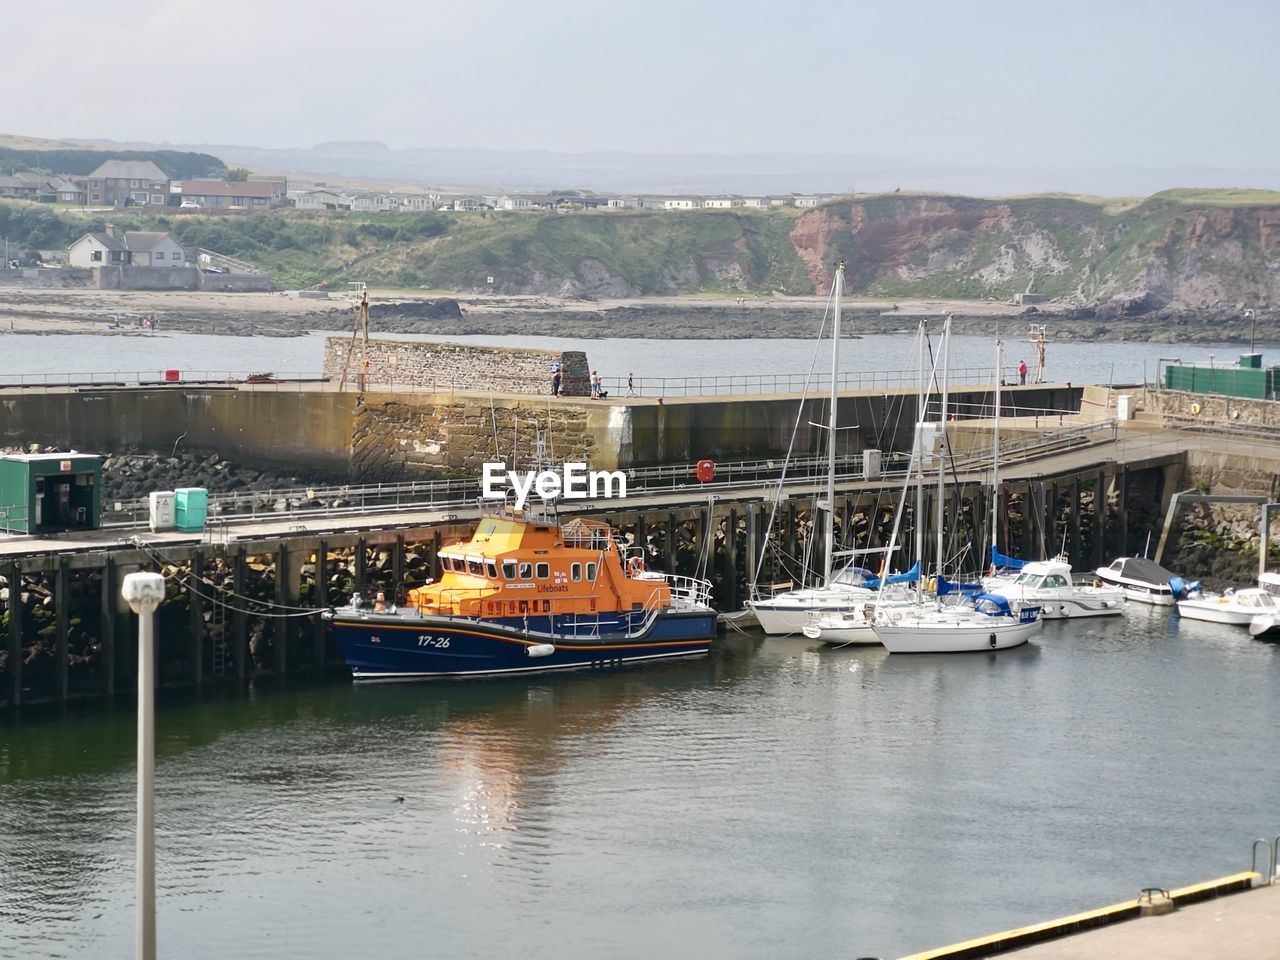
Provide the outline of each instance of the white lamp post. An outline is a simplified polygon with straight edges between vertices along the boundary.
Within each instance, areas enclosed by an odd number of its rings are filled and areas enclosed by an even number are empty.
[[[155,879],[154,734],[154,667],[155,657],[154,614],[165,595],[164,577],[156,573],[140,572],[127,575],[123,580],[121,593],[139,619],[137,714],[137,835],[136,858],[136,959],[154,960],[156,953],[155,918]]]

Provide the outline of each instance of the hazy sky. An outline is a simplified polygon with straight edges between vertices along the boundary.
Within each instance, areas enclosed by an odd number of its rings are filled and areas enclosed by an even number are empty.
[[[362,0],[358,3],[282,0],[132,0],[123,4],[4,4],[6,94],[0,106],[0,131],[37,136],[305,147],[326,140],[369,139],[399,147],[477,147],[576,151],[853,153],[962,164],[1206,165],[1235,168],[1280,166],[1280,124],[1275,124],[1280,0],[1209,0],[1021,2],[664,0],[618,3],[602,0]]]

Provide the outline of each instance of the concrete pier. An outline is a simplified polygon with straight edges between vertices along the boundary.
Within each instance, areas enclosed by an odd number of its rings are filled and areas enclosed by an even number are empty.
[[[995,956],[1028,960],[1203,960],[1208,957],[1235,960],[1272,960],[1280,955],[1280,885],[1250,889],[1258,874],[1247,872],[1168,891],[1177,909],[1159,916],[1142,916],[1140,898],[993,935],[911,955],[901,960],[975,960]]]

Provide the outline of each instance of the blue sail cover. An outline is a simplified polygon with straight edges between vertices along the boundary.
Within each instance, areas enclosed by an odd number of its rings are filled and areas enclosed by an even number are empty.
[[[884,585],[888,585],[918,582],[920,575],[920,565],[918,561],[906,572],[892,575],[884,579]],[[871,589],[878,589],[881,585],[881,579],[873,578],[863,582],[862,586]]]
[[[991,548],[991,564],[999,569],[1020,570],[1030,561],[1008,557],[1002,554],[998,550],[994,544]]]
[[[974,606],[979,612],[994,616],[1012,616],[1011,609],[1007,598],[1000,595],[981,593],[974,597]]]
[[[982,592],[982,584],[978,583],[964,583],[948,581],[944,578],[938,578],[936,584],[936,592],[938,596],[944,596],[956,592],[963,594],[976,594]]]

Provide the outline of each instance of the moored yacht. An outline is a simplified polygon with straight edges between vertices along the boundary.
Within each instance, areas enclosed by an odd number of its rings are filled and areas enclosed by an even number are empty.
[[[891,653],[949,653],[1012,648],[1026,643],[1041,627],[1039,606],[1029,605],[1014,609],[1005,597],[984,593],[954,604],[894,608],[878,611],[873,628],[876,636]]]
[[[1104,583],[1121,588],[1126,598],[1137,602],[1169,607],[1198,589],[1198,582],[1190,583],[1151,560],[1141,557],[1117,558],[1109,566],[1098,568],[1095,572],[1096,577]]]

